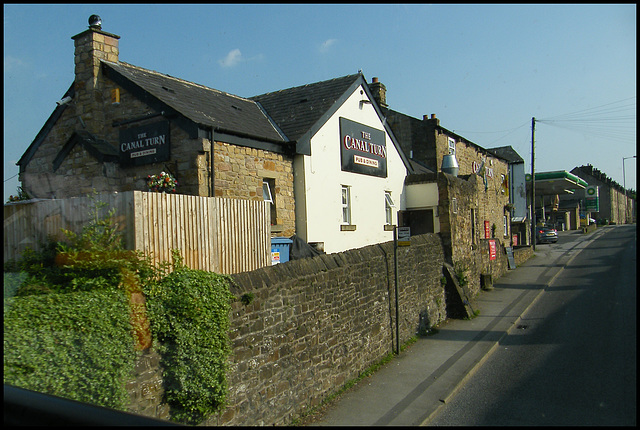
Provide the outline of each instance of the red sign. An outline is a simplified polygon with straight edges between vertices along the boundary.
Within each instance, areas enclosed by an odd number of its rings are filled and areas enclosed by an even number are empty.
[[[518,246],[518,237],[515,233],[513,236],[512,234],[512,238],[513,246]]]
[[[497,253],[496,250],[496,241],[494,240],[490,240],[489,243],[489,248],[490,260],[496,260]]]
[[[484,221],[485,235],[485,239],[489,239],[491,236],[490,226],[490,222],[487,220]]]

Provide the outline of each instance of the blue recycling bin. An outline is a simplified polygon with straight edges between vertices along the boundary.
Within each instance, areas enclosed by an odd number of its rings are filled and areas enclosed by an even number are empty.
[[[289,261],[290,249],[291,245],[293,242],[292,240],[284,237],[272,237],[271,240],[271,253],[272,265],[283,263]]]

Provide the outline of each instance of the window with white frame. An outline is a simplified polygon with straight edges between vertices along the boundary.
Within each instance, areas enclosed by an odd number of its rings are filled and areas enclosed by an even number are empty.
[[[455,139],[449,137],[448,140],[449,154],[451,155],[455,155],[456,151],[456,143]]]
[[[351,215],[350,192],[350,186],[342,185],[341,206],[342,204],[342,224],[351,224]]]
[[[505,214],[503,217],[503,221],[504,237],[508,237],[509,233],[508,232],[508,218]]]
[[[275,186],[275,179],[269,178],[265,178],[263,181],[263,200],[270,203],[271,225],[277,225],[277,213],[276,209]]]
[[[393,209],[395,205],[392,199],[390,191],[385,191],[385,221],[387,225],[392,225],[393,223]]]

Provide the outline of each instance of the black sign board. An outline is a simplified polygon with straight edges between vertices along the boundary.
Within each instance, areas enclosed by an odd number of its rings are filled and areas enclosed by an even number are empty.
[[[341,170],[351,172],[381,177],[387,177],[387,152],[385,135],[384,131],[373,128],[341,117],[340,124]]]
[[[169,121],[162,121],[156,123],[125,129],[120,129],[119,136],[119,143],[120,163],[125,166],[136,166],[170,160],[170,146]]]

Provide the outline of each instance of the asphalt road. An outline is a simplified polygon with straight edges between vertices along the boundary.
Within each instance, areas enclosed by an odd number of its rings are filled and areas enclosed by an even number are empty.
[[[576,255],[533,305],[483,365],[445,406],[425,424],[437,425],[636,425],[636,225],[612,228]],[[558,243],[538,246],[555,248],[560,252],[572,246],[569,236],[564,243],[562,236]]]

